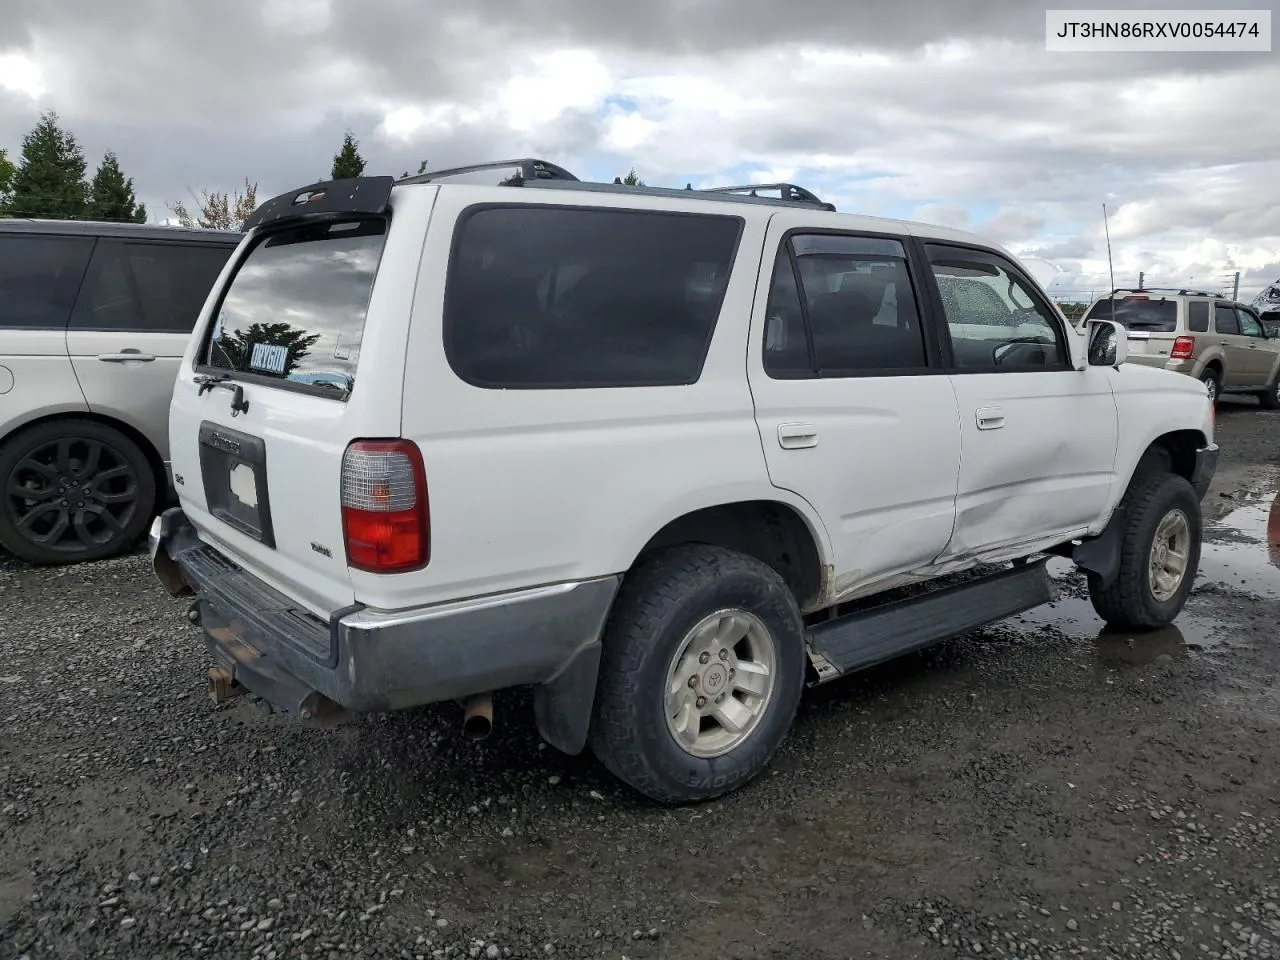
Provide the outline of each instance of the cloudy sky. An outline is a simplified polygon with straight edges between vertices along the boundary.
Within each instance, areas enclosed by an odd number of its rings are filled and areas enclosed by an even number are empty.
[[[325,177],[345,130],[355,134],[374,173],[529,155],[557,161],[585,179],[624,175],[631,166],[650,184],[683,186],[782,178],[801,183],[847,210],[961,226],[989,235],[1024,257],[1043,257],[1060,270],[1049,289],[1083,293],[1107,283],[1101,204],[1108,203],[1117,281],[1219,282],[1240,270],[1243,294],[1280,277],[1280,53],[1046,53],[1044,9],[1090,5],[1016,0],[653,0],[465,0],[453,6],[407,0],[6,0],[0,23],[0,145],[16,156],[22,137],[44,109],[55,109],[95,163],[105,149],[114,149],[155,218],[197,188],[233,189],[247,177],[258,182],[260,198]],[[1164,7],[1275,10],[1278,1],[1166,3]]]

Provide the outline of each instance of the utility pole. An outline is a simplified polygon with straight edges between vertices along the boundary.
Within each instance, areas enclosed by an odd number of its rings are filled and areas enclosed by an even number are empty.
[[[1234,275],[1233,292],[1233,301],[1238,299],[1238,297],[1240,274],[1238,270]]]
[[[1137,287],[1140,292],[1143,288],[1145,272],[1140,270]]]

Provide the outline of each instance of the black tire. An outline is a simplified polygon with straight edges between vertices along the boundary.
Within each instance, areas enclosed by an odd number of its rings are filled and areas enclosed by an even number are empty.
[[[591,733],[591,749],[610,772],[651,800],[669,805],[709,800],[739,788],[761,772],[787,734],[799,704],[806,668],[803,622],[795,598],[775,570],[749,556],[706,545],[680,545],[657,553],[626,575],[607,625]],[[672,664],[695,625],[725,608],[749,613],[771,635],[776,669],[772,690],[746,738],[720,755],[710,758],[693,755],[678,742],[667,721],[664,693]]]
[[[134,441],[116,429],[94,421],[71,419],[52,421],[23,430],[0,445],[0,545],[22,560],[38,564],[67,564],[105,559],[127,552],[139,542],[155,511],[156,482],[150,461]]]
[[[1207,369],[1202,373],[1201,380],[1209,391],[1214,404],[1216,405],[1221,396],[1222,380],[1221,374],[1213,367]]]
[[[1280,373],[1267,389],[1259,394],[1259,398],[1260,406],[1264,409],[1271,410],[1280,409]]]
[[[1194,584],[1201,552],[1202,518],[1200,501],[1190,483],[1181,476],[1165,472],[1143,472],[1135,478],[1118,508],[1120,545],[1119,573],[1110,585],[1104,587],[1096,573],[1087,575],[1090,598],[1095,611],[1110,627],[1135,630],[1155,629],[1170,624],[1181,611]],[[1176,590],[1166,597],[1158,597],[1152,586],[1149,568],[1156,533],[1162,522],[1179,510],[1188,522],[1187,564]]]

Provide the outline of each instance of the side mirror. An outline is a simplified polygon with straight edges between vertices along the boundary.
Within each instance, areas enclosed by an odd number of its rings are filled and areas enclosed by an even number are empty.
[[[1087,322],[1088,344],[1087,355],[1089,365],[1118,367],[1127,360],[1127,331],[1123,325],[1114,321],[1098,319],[1092,319]]]

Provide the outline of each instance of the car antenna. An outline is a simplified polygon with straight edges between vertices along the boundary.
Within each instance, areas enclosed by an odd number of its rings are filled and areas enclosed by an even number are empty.
[[[1106,239],[1110,277],[1110,283],[1112,292],[1110,297],[1111,317],[1111,321],[1115,323],[1115,291],[1116,291],[1109,229],[1105,201],[1102,205],[1104,220],[1104,230],[1106,235]]]

